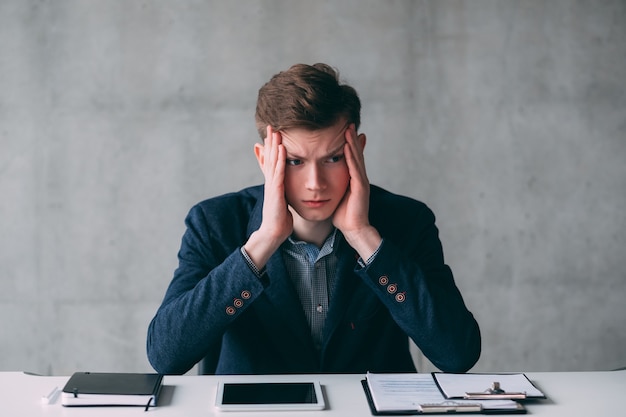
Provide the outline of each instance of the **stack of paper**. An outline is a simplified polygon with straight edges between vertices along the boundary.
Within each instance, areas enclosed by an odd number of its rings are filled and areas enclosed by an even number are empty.
[[[519,402],[507,399],[474,400],[465,398],[465,392],[476,390],[481,386],[480,391],[485,391],[495,380],[500,380],[503,387],[509,387],[516,390],[524,390],[535,397],[546,398],[543,394],[533,386],[523,374],[510,375],[462,374],[421,374],[417,373],[403,374],[382,374],[368,373],[363,385],[367,395],[373,415],[396,414],[447,413],[454,412],[525,413],[525,408]]]

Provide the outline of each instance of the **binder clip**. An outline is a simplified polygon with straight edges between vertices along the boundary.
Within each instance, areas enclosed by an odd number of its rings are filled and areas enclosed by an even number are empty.
[[[457,413],[468,412],[470,413],[481,412],[483,409],[481,404],[477,404],[461,403],[454,401],[445,401],[441,403],[432,403],[420,404],[418,408],[423,413],[433,413],[437,414],[446,413]]]
[[[500,399],[521,400],[526,399],[526,392],[507,392],[503,389],[498,381],[494,381],[492,387],[488,388],[482,392],[466,392],[464,398],[467,399],[478,399],[483,400],[496,399]]]
[[[489,389],[491,394],[502,394],[506,392],[502,389],[501,390],[500,384],[498,381],[494,381],[493,385],[491,389]]]

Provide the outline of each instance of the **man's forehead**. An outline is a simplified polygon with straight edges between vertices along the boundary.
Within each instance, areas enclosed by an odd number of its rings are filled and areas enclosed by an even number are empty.
[[[332,148],[345,143],[344,134],[349,125],[345,120],[341,120],[330,127],[316,130],[312,130],[301,128],[288,129],[281,132],[285,146],[289,150],[289,144],[296,145],[306,145],[310,143],[314,143]]]
[[[325,138],[320,138],[316,139],[312,138],[304,138],[300,137],[295,139],[291,138],[283,138],[283,146],[285,147],[287,154],[292,157],[305,158],[316,158],[320,157],[325,158],[343,149],[346,142],[342,134],[340,134],[333,139]]]

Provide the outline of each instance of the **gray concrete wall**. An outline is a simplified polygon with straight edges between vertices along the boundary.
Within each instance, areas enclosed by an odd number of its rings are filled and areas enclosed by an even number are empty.
[[[144,349],[146,327],[162,298],[173,271],[187,209],[201,199],[263,181],[251,149],[256,139],[253,116],[257,90],[271,75],[298,62],[326,62],[340,69],[343,78],[357,88],[364,103],[362,131],[368,134],[366,154],[371,182],[425,201],[437,213],[445,253],[468,304],[482,326],[484,349],[475,371],[538,371],[611,369],[626,364],[626,1],[285,1],[2,0],[0,12],[0,369],[65,375],[76,370],[150,371]]]

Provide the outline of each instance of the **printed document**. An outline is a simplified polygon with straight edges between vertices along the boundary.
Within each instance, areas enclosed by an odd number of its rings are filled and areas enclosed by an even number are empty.
[[[518,406],[516,402],[509,400],[491,400],[487,401],[473,400],[449,400],[444,397],[430,373],[404,373],[400,374],[390,373],[385,374],[367,373],[367,382],[374,405],[378,411],[415,411],[420,410],[427,405],[456,406],[479,405],[484,409],[516,409]]]

